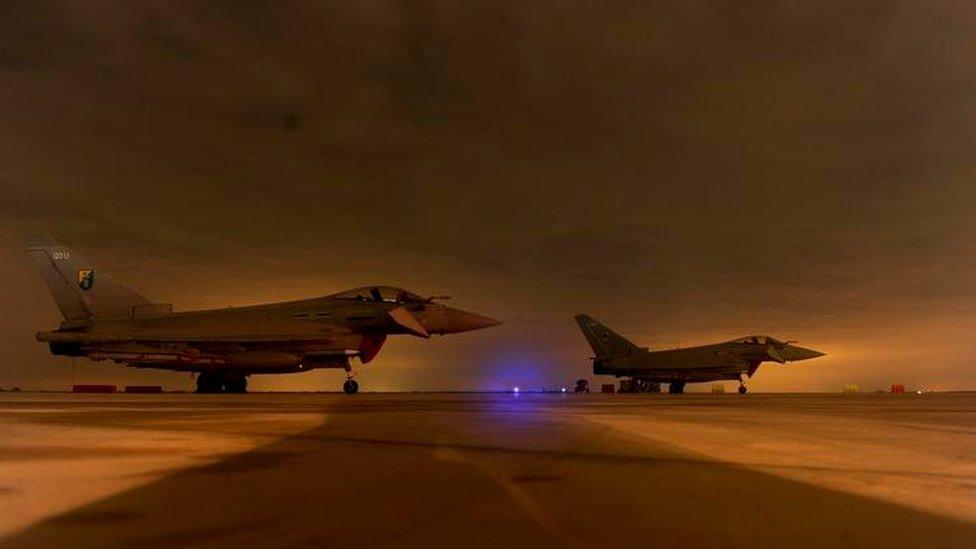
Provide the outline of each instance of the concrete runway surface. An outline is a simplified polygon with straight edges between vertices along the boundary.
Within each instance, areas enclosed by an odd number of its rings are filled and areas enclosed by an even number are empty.
[[[318,546],[332,547],[646,547],[650,546],[773,547],[976,547],[976,394],[876,395],[475,395],[471,394],[249,395],[80,395],[0,394],[0,547],[50,547]]]

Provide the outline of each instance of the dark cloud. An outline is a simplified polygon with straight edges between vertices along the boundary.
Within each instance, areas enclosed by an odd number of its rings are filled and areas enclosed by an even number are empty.
[[[0,364],[0,380],[64,380],[64,369],[29,338],[55,320],[17,242],[24,231],[48,228],[151,294],[189,308],[304,296],[375,280],[457,295],[457,303],[507,320],[502,329],[432,343],[396,341],[370,375],[377,386],[443,387],[515,383],[521,371],[541,383],[579,375],[587,352],[570,319],[584,309],[655,347],[763,331],[803,339],[832,353],[818,365],[759,377],[770,388],[831,388],[844,381],[884,384],[891,377],[927,379],[907,343],[927,336],[938,351],[926,359],[933,383],[970,386],[974,348],[957,338],[976,311],[976,189],[974,181],[974,10],[957,3],[849,2],[620,2],[613,4],[404,1],[380,3],[279,4],[192,3],[178,10],[146,2],[107,7],[86,2],[9,2],[0,9],[0,224],[8,267],[4,309],[34,312],[4,319],[3,345],[16,364],[44,364],[30,373]],[[270,383],[315,385],[323,377],[299,377]]]

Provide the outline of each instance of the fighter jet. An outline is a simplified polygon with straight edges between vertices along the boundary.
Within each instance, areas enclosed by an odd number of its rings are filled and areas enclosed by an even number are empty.
[[[369,286],[311,299],[224,309],[174,312],[171,303],[155,303],[123,285],[70,249],[47,238],[27,239],[28,254],[38,263],[44,280],[64,318],[58,330],[39,332],[36,340],[48,343],[53,355],[112,361],[134,367],[196,372],[197,393],[246,393],[248,376],[255,374],[290,373],[320,368],[342,368],[348,375],[342,389],[349,395],[359,391],[352,360],[365,364],[375,358],[388,335],[403,334],[424,338],[479,329],[500,324],[496,320],[436,303],[447,296],[423,297],[400,288],[388,286]]]
[[[764,335],[749,336],[726,342],[695,347],[655,351],[638,347],[606,326],[584,314],[574,317],[596,356],[593,359],[593,373],[597,375],[613,375],[619,377],[629,377],[642,384],[669,383],[669,393],[682,394],[687,382],[704,382],[722,380],[737,380],[740,384],[738,391],[741,395],[748,392],[742,376],[752,377],[762,362],[769,361],[783,363],[811,359],[825,355],[821,352],[797,346],[793,341],[783,342]]]

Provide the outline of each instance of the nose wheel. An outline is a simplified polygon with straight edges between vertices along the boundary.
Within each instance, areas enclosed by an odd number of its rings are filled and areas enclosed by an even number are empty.
[[[744,384],[740,384],[740,385],[738,388],[739,395],[740,394],[746,394],[747,390],[747,388]]]
[[[357,393],[359,389],[359,384],[354,378],[356,374],[352,367],[352,365],[347,363],[345,369],[347,375],[347,379],[343,385],[343,391],[347,394],[351,395]]]

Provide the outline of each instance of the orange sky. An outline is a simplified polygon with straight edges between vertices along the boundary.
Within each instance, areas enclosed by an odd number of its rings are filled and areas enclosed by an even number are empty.
[[[976,388],[976,344],[970,334],[976,318],[976,163],[976,74],[971,69],[976,9],[956,2],[892,3],[699,2],[692,5],[459,2],[332,3],[314,9],[285,4],[261,13],[233,4],[170,10],[146,2],[98,8],[87,1],[57,4],[9,3],[0,9],[0,255],[4,285],[0,300],[0,386],[61,387],[74,381],[160,382],[190,388],[188,375],[132,371],[50,357],[32,334],[57,325],[57,312],[19,246],[23,233],[46,229],[149,297],[187,309],[315,296],[373,282],[456,296],[452,304],[502,319],[500,328],[427,342],[396,337],[362,375],[369,388],[482,388],[567,384],[586,371],[588,350],[571,319],[585,311],[650,348],[705,343],[757,332],[801,341],[829,356],[791,367],[765,366],[750,384],[756,390],[835,390],[850,382],[871,390],[894,382],[937,389]],[[254,388],[336,388],[340,372],[254,379]]]

